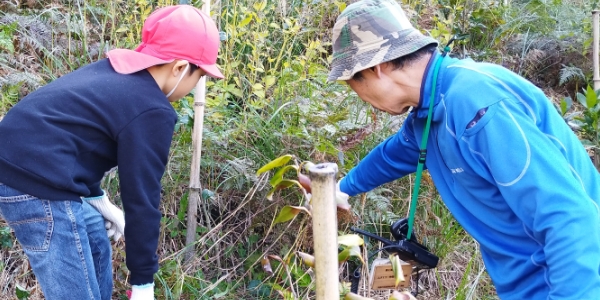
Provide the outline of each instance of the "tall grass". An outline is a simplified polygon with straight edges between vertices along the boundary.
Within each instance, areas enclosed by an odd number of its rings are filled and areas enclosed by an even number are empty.
[[[174,104],[179,116],[167,170],[163,179],[162,218],[160,244],[160,269],[156,276],[157,299],[313,299],[313,272],[302,265],[294,252],[312,252],[310,220],[301,215],[290,223],[271,225],[279,208],[301,201],[294,191],[281,191],[271,203],[264,198],[269,186],[267,175],[255,176],[256,169],[281,154],[293,154],[301,160],[338,162],[342,176],[376,145],[399,128],[403,119],[382,114],[367,106],[344,86],[325,82],[331,48],[330,31],[336,17],[346,4],[338,1],[269,1],[223,0],[212,4],[212,14],[224,36],[218,58],[226,79],[208,82],[201,174],[203,189],[194,259],[188,263],[183,260],[190,160],[192,151],[193,99],[191,95]],[[154,8],[179,2],[138,0],[134,1],[54,1],[46,6],[33,1],[15,7],[12,3],[0,4],[0,117],[23,96],[42,85],[83,65],[103,58],[106,51],[117,47],[132,48],[139,42],[142,21]],[[479,255],[477,243],[464,232],[444,206],[429,177],[426,176],[417,214],[417,234],[441,259],[438,269],[422,273],[419,283],[420,299],[495,299],[495,292]],[[485,1],[440,1],[425,5],[418,1],[404,1],[420,26],[441,40],[459,31],[470,33],[472,38],[454,49],[456,53],[498,59],[502,48],[510,36],[520,33],[527,19],[511,14],[525,7],[516,2],[513,7],[491,7]],[[407,213],[414,178],[407,177],[351,200],[353,213],[339,215],[340,232],[357,224],[377,234],[389,236],[390,224]],[[10,234],[0,234],[0,298],[7,299],[26,293],[31,300],[41,298],[41,292],[21,250]],[[124,260],[123,242],[114,244],[115,299],[124,299],[128,275]],[[115,201],[121,202],[116,169],[104,178],[103,184]],[[368,292],[365,268],[361,285],[363,294],[384,300],[386,292]],[[282,260],[271,259],[272,274],[264,271],[261,261],[267,255],[275,255]],[[567,30],[566,20],[550,32]],[[366,251],[373,252],[378,245],[369,242]],[[580,18],[578,14],[564,14],[565,18]],[[189,1],[199,7],[202,1]]]

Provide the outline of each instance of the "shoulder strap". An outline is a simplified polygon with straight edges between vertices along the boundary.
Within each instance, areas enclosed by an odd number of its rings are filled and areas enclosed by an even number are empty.
[[[415,214],[418,197],[422,175],[424,164],[425,163],[427,150],[426,149],[432,116],[434,103],[436,92],[437,79],[440,66],[442,62],[449,50],[449,44],[444,49],[444,51],[441,56],[437,58],[434,66],[431,91],[429,104],[428,115],[424,132],[422,137],[417,168],[415,182],[415,186],[411,201],[408,224],[407,240],[410,240],[412,234]]]

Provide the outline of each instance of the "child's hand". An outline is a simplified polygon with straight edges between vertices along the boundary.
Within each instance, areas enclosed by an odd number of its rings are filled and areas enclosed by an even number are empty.
[[[148,283],[150,284],[138,285],[133,285],[131,291],[128,295],[130,300],[154,300],[154,283]]]
[[[83,200],[87,202],[97,210],[103,216],[106,221],[105,226],[109,237],[113,236],[113,240],[118,241],[124,233],[125,222],[124,215],[123,211],[120,209],[109,200],[105,192],[103,190],[104,194],[102,196],[83,198]]]

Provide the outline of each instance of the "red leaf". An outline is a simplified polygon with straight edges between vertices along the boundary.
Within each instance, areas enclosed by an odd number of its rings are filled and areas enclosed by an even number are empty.
[[[299,182],[306,191],[307,193],[311,193],[311,181],[309,177],[303,174],[299,173],[298,174],[298,180]]]

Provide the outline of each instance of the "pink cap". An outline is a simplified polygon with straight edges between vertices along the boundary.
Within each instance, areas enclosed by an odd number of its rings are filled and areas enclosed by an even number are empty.
[[[189,5],[177,5],[164,7],[156,10],[145,20],[142,32],[142,42],[135,50],[121,49],[115,49],[107,52],[107,56],[116,72],[123,74],[130,74],[157,65],[170,63],[177,59],[186,60],[196,65],[213,78],[224,78],[223,74],[219,70],[216,64],[218,50],[220,42],[219,33],[213,20],[206,14],[200,10]]]

